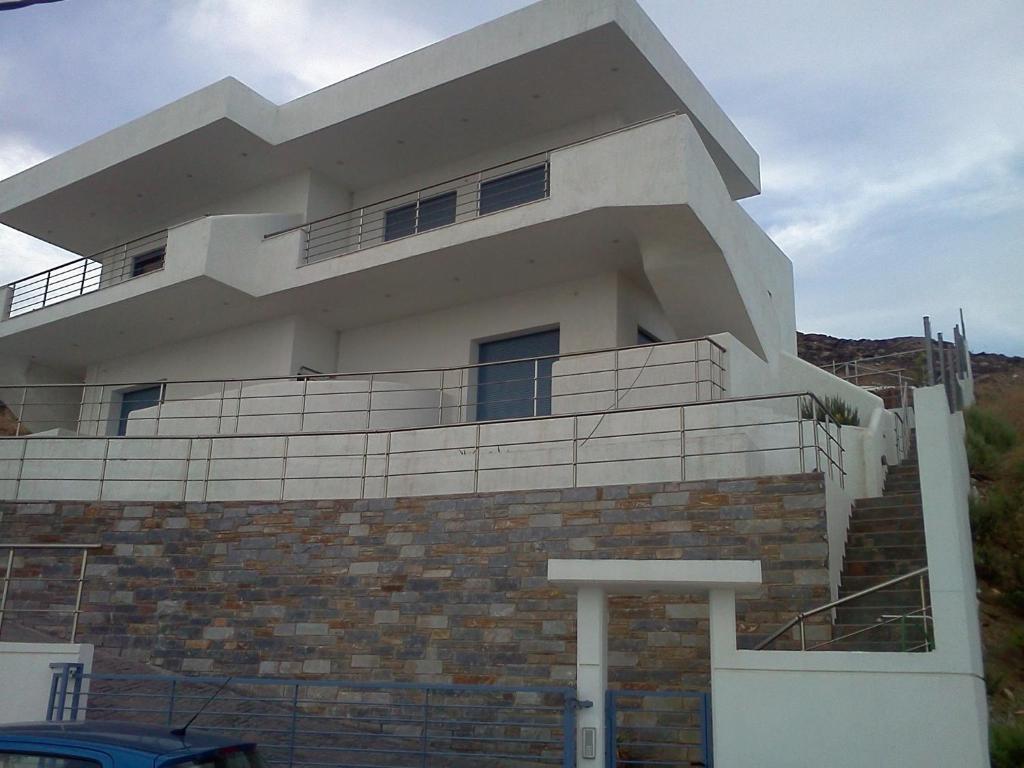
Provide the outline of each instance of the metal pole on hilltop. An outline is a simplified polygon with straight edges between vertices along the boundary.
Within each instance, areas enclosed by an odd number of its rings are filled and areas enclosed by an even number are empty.
[[[935,378],[934,363],[932,349],[932,336],[931,325],[929,316],[924,316],[923,320],[924,326],[924,341],[926,361],[926,384],[930,386],[935,384]]]

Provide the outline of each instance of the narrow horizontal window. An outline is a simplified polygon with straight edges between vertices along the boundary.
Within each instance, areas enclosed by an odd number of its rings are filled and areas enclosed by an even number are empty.
[[[388,241],[414,234],[416,230],[416,214],[417,204],[413,203],[388,210],[385,214],[385,225],[384,240]]]
[[[388,241],[454,223],[456,214],[457,191],[451,191],[423,199],[419,201],[388,210],[385,214],[385,227],[384,240]]]
[[[134,256],[132,262],[132,276],[134,277],[149,273],[163,268],[164,264],[165,252],[165,248],[159,248],[137,256]]]
[[[479,213],[483,215],[546,197],[548,188],[547,179],[548,168],[547,163],[483,182],[480,186]]]
[[[421,232],[454,223],[456,214],[456,200],[457,194],[455,190],[429,198],[421,200],[419,204],[419,218],[417,231]]]

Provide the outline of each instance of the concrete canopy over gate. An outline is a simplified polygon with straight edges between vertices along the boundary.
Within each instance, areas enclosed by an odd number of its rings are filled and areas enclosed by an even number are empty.
[[[592,768],[605,768],[607,757],[604,750],[606,722],[605,703],[608,684],[608,594],[639,595],[653,593],[730,593],[755,591],[763,584],[760,561],[746,560],[574,560],[548,560],[548,582],[577,591],[577,695],[580,700],[593,702],[593,706],[580,711],[577,720],[578,738],[577,765]]]

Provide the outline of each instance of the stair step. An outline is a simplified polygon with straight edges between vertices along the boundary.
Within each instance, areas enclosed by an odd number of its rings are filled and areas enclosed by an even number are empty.
[[[848,546],[844,563],[867,562],[889,562],[893,563],[916,560],[923,560],[927,554],[923,544],[881,544],[873,546]]]
[[[856,500],[853,505],[855,509],[871,509],[906,506],[915,506],[920,507],[921,503],[921,495],[917,492],[896,494]]]
[[[906,516],[904,517],[895,517],[864,519],[852,519],[849,526],[848,534],[851,539],[855,534],[869,533],[921,532],[925,531],[923,518],[916,516]]]
[[[844,564],[844,574],[853,577],[871,577],[874,583],[885,581],[926,566],[925,557],[914,560],[906,560],[895,562],[885,560],[877,561],[852,561]]]
[[[908,481],[899,480],[891,482],[887,480],[884,487],[884,494],[889,495],[915,493],[920,493],[920,484],[918,480],[906,480]]]
[[[842,583],[839,589],[839,596],[843,597],[876,586],[888,579],[844,574]],[[885,588],[885,592],[897,595],[902,599],[906,599],[911,595],[917,595],[913,599],[919,602],[919,583],[917,578],[912,578],[898,583],[890,587]],[[873,596],[866,596],[861,600],[870,600]],[[891,578],[896,578],[899,574],[894,574]]]
[[[847,544],[847,554],[851,549],[864,548],[884,548],[894,546],[911,546],[924,548],[925,542],[925,536],[923,526],[916,530],[891,530],[873,531],[853,530],[852,525]]]
[[[888,507],[882,507],[866,508],[858,507],[854,508],[853,513],[850,518],[854,520],[883,520],[891,518],[902,517],[902,518],[923,517],[926,512],[920,507],[911,507],[890,506]]]

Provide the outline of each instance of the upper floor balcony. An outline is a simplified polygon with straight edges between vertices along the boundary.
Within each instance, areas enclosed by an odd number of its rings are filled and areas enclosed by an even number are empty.
[[[685,115],[670,114],[466,173],[306,223],[292,212],[204,216],[8,285],[3,292],[0,352],[37,357],[39,363],[60,370],[78,369],[95,361],[97,348],[123,356],[272,317],[307,313],[338,331],[606,272],[641,274],[688,335],[730,332],[760,355],[779,326],[772,303],[789,295],[788,262],[731,199],[691,120]]]

